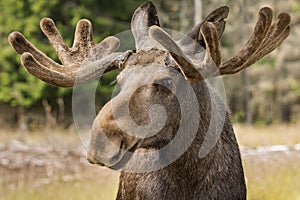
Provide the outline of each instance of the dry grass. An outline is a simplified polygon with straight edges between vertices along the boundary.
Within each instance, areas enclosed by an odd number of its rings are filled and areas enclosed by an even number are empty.
[[[80,200],[84,199],[95,200],[107,200],[114,199],[117,193],[118,177],[118,173],[107,170],[99,169],[103,173],[96,172],[95,174],[95,170],[91,170],[82,174],[81,173],[82,178],[72,181],[60,180],[55,181],[50,184],[47,184],[38,186],[34,186],[30,183],[26,183],[21,187],[15,187],[15,185],[0,185],[0,200],[41,200],[39,199],[47,200],[51,200],[55,199],[60,200],[64,200],[68,199],[73,200]]]
[[[300,183],[300,156],[298,151],[293,153],[274,153],[270,155],[260,156],[256,156],[244,157],[243,160],[246,179],[247,177],[248,200],[300,200],[300,191],[299,187]]]
[[[243,163],[247,180],[248,196],[248,200],[300,200],[300,156],[299,152],[291,152],[289,153],[276,153],[261,155],[243,156]],[[107,169],[90,166],[85,169],[81,174],[79,179],[70,181],[66,181],[59,179],[49,184],[38,186],[34,186],[29,181],[21,184],[16,183],[18,187],[12,184],[1,184],[1,171],[0,174],[0,200],[7,200],[58,199],[91,199],[89,200],[97,199],[104,200],[115,199],[117,189],[118,177],[118,173],[112,171]],[[265,145],[270,145],[285,144],[292,145],[300,142],[300,124],[292,125],[274,125],[266,127],[253,127],[238,125],[234,126],[240,145],[254,147]],[[69,131],[62,133],[58,130],[49,132],[21,133],[16,134],[12,131],[0,130],[0,143],[6,143],[14,139],[25,141],[31,143],[56,143],[67,146],[80,145],[80,141],[76,133]]]
[[[252,126],[240,125],[238,124],[234,125],[234,128],[239,144],[243,146],[252,147],[262,146],[279,145],[290,145],[299,144],[300,142],[300,123],[296,124],[288,125],[282,125],[260,126]]]
[[[95,200],[104,200],[115,199],[117,191],[119,173],[106,168],[89,165],[79,165],[80,169],[78,174],[71,175],[69,170],[57,168],[57,170],[50,179],[46,179],[43,177],[37,180],[33,180],[27,177],[38,177],[34,169],[22,169],[22,172],[9,170],[1,171],[1,162],[0,165],[0,200],[37,200],[41,199],[46,200],[59,199],[63,200],[67,199],[78,200],[84,199]],[[21,141],[29,146],[31,145],[46,146],[51,145],[60,146],[67,149],[73,149],[82,146],[81,140],[75,130],[45,130],[30,132],[22,132],[6,129],[0,129],[0,144],[9,144],[14,140]],[[8,178],[21,173],[25,174],[19,179]],[[74,162],[80,162],[79,160],[75,159]],[[59,161],[60,157],[55,161]],[[78,165],[78,163],[74,163],[74,165]],[[11,175],[5,173],[12,173]]]
[[[247,180],[248,200],[300,200],[300,191],[299,187],[300,183],[300,152],[281,152],[283,153],[274,152],[269,154],[246,156],[243,157],[243,163],[245,171],[245,175]],[[255,127],[235,124],[234,127],[238,141],[241,146],[253,147],[277,145],[287,145],[292,146],[300,143],[300,124],[284,125],[259,126]]]
[[[80,145],[81,143],[75,128],[73,127],[72,127],[68,129],[44,129],[32,131],[21,131],[9,129],[6,129],[0,128],[0,143],[9,143],[13,140],[19,140],[29,144],[50,144],[57,143],[63,145]]]

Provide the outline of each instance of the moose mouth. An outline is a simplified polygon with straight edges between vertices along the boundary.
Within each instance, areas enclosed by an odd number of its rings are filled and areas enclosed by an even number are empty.
[[[88,152],[88,154],[87,159],[89,163],[94,164],[100,166],[104,166],[115,170],[119,170],[123,168],[128,162],[129,160],[132,156],[134,152],[138,147],[139,146],[139,142],[135,143],[130,149],[126,150],[122,149],[124,148],[124,144],[125,143],[121,142],[118,153],[110,159],[110,162],[113,164],[111,165],[106,164],[100,161],[102,160],[95,157],[95,156]]]
[[[127,150],[122,149],[122,142],[118,153],[118,154],[111,159],[113,161],[111,162],[116,161],[114,165],[110,166],[107,166],[107,167],[115,170],[119,170],[123,168],[128,162],[134,153],[134,152],[139,146],[139,142],[136,142],[131,148]]]

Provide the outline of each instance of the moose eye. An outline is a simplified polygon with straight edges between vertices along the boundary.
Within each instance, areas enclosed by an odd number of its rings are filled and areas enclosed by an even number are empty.
[[[154,82],[154,85],[157,91],[161,90],[166,91],[172,91],[169,89],[171,89],[174,83],[174,81],[170,78],[163,78],[161,79],[160,79]]]
[[[160,85],[165,87],[169,87],[173,85],[173,80],[170,78],[164,78],[162,79],[161,79],[157,81],[155,81],[155,84]]]

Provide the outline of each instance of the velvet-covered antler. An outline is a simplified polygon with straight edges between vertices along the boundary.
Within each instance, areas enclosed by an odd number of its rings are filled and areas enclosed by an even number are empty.
[[[242,48],[230,59],[222,63],[221,58],[220,45],[219,38],[224,29],[219,28],[224,26],[217,25],[207,20],[200,25],[200,30],[201,36],[197,37],[204,40],[206,49],[206,54],[203,61],[196,61],[189,58],[189,56],[185,55],[182,49],[167,33],[157,26],[152,26],[149,31],[150,35],[163,46],[167,49],[178,64],[178,66],[188,81],[200,81],[210,76],[214,76],[226,74],[234,74],[248,67],[278,47],[288,36],[290,32],[290,16],[285,13],[280,14],[274,23],[272,24],[273,13],[271,9],[267,7],[265,7],[259,10],[259,16],[253,32],[250,38]],[[190,34],[191,37],[196,35],[194,34]],[[195,40],[199,43],[199,38]],[[192,31],[193,33],[197,31]]]
[[[106,38],[98,44],[94,44],[92,37],[92,25],[88,20],[84,19],[79,21],[76,28],[74,43],[72,48],[68,48],[64,42],[63,39],[52,20],[48,18],[41,19],[40,25],[42,30],[52,44],[56,51],[62,64],[58,64],[38,49],[32,44],[19,32],[14,32],[9,35],[9,41],[17,53],[21,54],[21,61],[25,68],[33,75],[46,82],[56,86],[69,87],[100,76],[101,74],[117,68],[130,52],[122,53],[112,53],[119,48],[119,42],[118,38],[111,36]]]

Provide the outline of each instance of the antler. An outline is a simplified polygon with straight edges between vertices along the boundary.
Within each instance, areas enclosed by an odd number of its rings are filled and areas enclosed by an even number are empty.
[[[21,54],[21,60],[23,65],[30,73],[46,82],[56,86],[70,87],[88,80],[99,77],[103,73],[110,71],[119,67],[125,59],[129,56],[130,52],[120,53],[112,53],[119,48],[119,42],[118,38],[111,36],[106,38],[98,44],[94,44],[92,37],[92,26],[90,22],[84,19],[79,21],[76,28],[74,43],[72,48],[68,48],[64,42],[63,39],[52,20],[48,18],[41,19],[40,25],[43,32],[52,44],[56,51],[62,64],[62,65],[55,62],[32,44],[19,32],[14,32],[9,35],[9,41],[10,43],[17,53]]]
[[[136,49],[137,51],[141,50],[145,50],[153,48],[160,46],[156,41],[149,37],[148,31],[150,26],[155,25],[159,26],[159,20],[158,18],[156,9],[153,3],[149,1],[140,6],[135,12],[132,18],[131,23],[131,28],[133,36],[134,36]]]
[[[290,28],[289,24],[291,19],[289,15],[285,13],[280,14],[274,24],[272,25],[272,21],[273,13],[271,9],[266,6],[259,11],[259,17],[253,32],[250,38],[241,50],[239,50],[232,58],[221,64],[221,58],[219,38],[220,29],[213,23],[206,21],[202,24],[201,23],[200,31],[204,40],[206,48],[206,54],[204,60],[201,62],[190,59],[188,55],[185,55],[179,45],[165,32],[160,28],[156,26],[152,26],[149,31],[150,35],[168,50],[179,66],[178,66],[188,81],[200,81],[210,76],[216,76],[226,74],[234,74],[248,67],[278,47],[288,36],[290,32]]]

